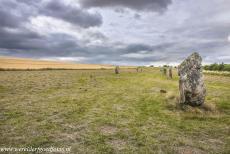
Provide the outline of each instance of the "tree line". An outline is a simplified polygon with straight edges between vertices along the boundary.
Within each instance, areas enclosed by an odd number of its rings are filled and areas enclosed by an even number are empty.
[[[221,64],[213,63],[215,64],[206,65],[204,66],[204,70],[217,71],[230,71],[230,64],[226,64],[222,63]]]

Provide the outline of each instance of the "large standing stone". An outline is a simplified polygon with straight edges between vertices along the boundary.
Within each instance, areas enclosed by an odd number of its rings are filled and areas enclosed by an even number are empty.
[[[201,56],[197,53],[195,52],[182,62],[178,67],[178,74],[180,77],[179,81],[180,99],[180,103],[188,104],[189,105],[194,106],[198,106],[204,103],[206,92],[206,90],[204,84],[202,70],[202,63],[201,65],[202,60]]]

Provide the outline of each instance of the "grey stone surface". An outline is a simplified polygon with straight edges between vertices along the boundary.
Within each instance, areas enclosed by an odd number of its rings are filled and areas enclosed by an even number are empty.
[[[198,106],[204,103],[206,94],[206,91],[203,78],[202,69],[202,59],[200,55],[197,53],[195,52],[191,55],[181,63],[178,67],[178,74],[180,77],[179,81],[180,99],[180,103],[187,104],[193,106]]]

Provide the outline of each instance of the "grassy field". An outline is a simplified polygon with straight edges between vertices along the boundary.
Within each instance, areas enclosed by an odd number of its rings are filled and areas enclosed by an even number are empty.
[[[52,146],[63,147],[71,147],[71,153],[177,153],[181,154],[204,153],[230,153],[230,77],[226,76],[205,75],[205,81],[207,89],[206,105],[200,108],[182,107],[177,104],[178,94],[178,77],[171,80],[162,75],[158,68],[145,68],[142,73],[137,73],[135,69],[122,69],[120,74],[116,75],[113,70],[61,70],[27,71],[0,71],[0,147],[48,147]],[[160,90],[166,90],[168,93],[161,93]]]

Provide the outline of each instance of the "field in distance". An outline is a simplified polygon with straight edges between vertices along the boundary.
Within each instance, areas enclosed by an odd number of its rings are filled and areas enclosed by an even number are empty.
[[[17,69],[21,70],[32,69],[112,69],[115,67],[112,65],[108,65],[90,64],[79,64],[66,62],[54,61],[36,60],[32,59],[28,59],[9,57],[0,57],[0,69]]]

